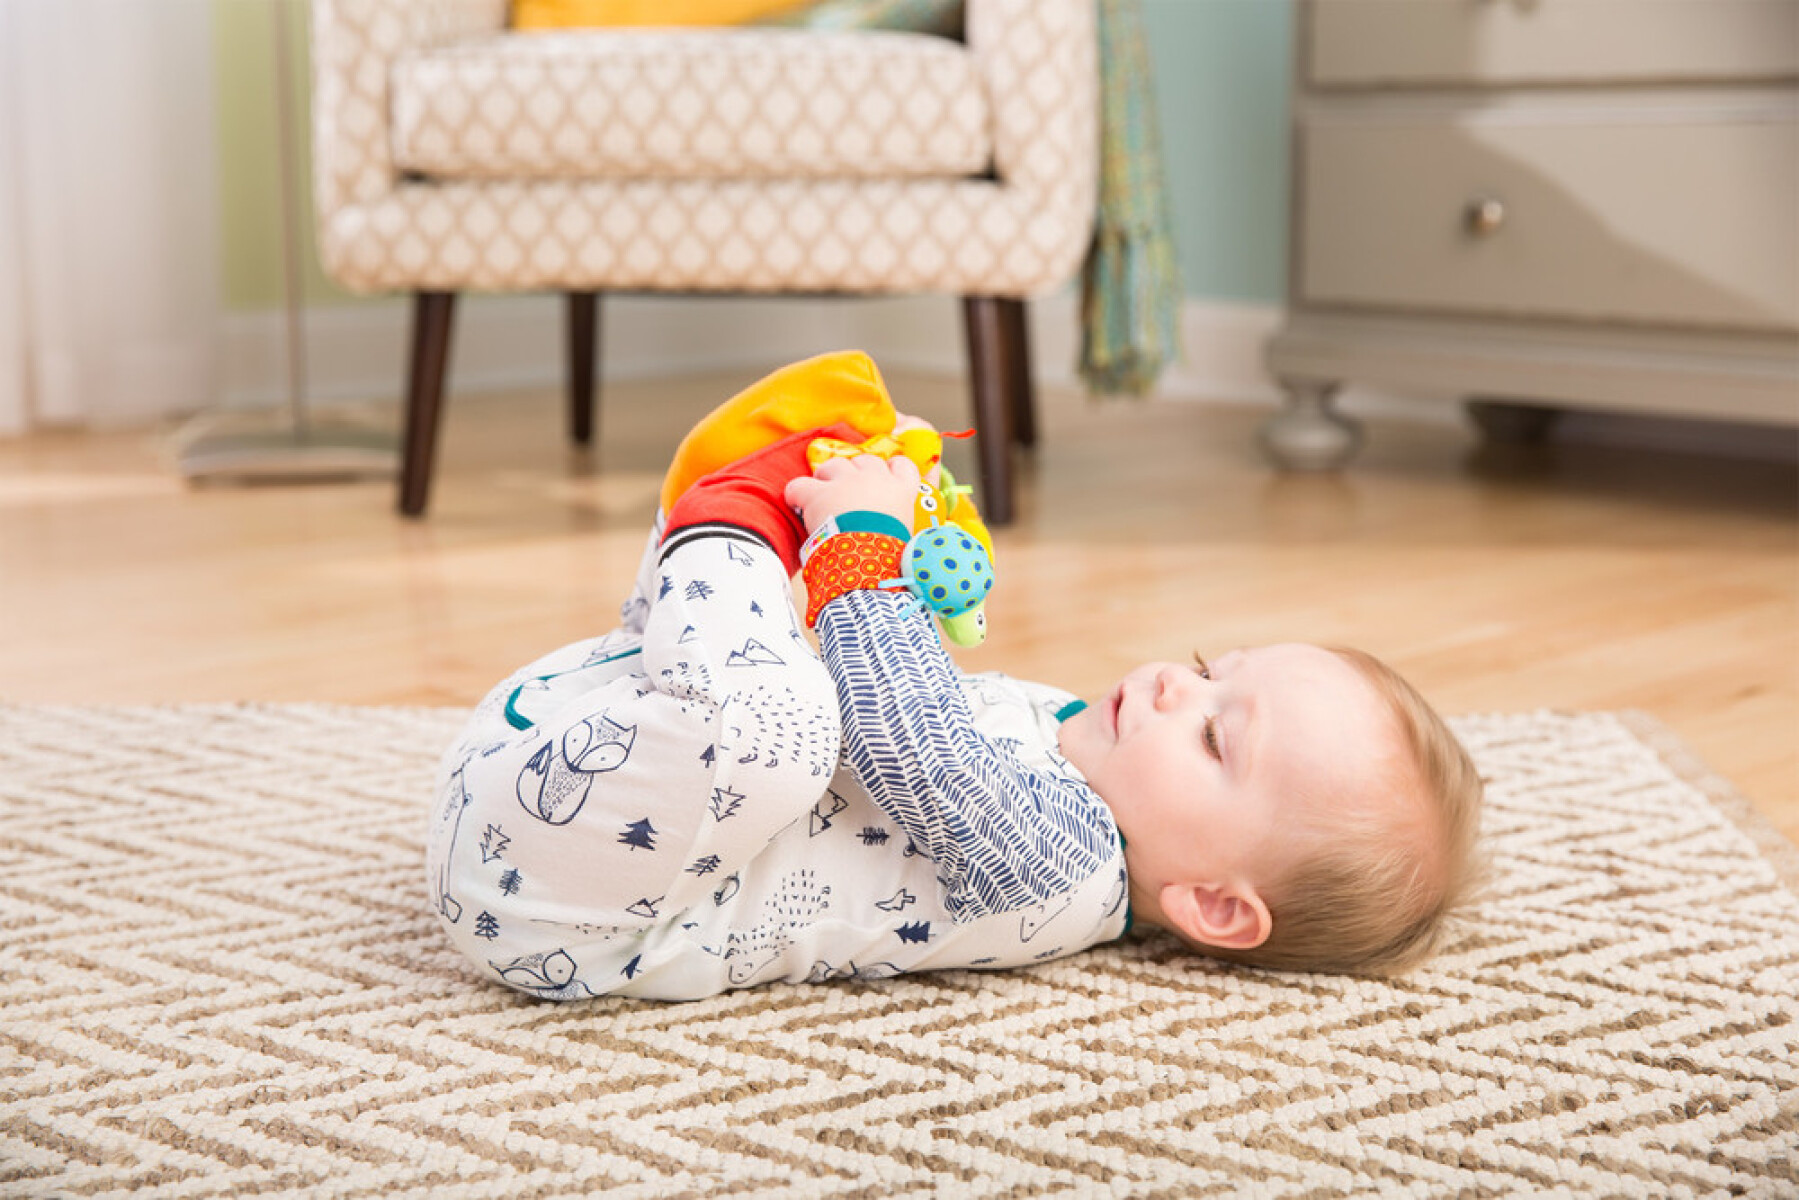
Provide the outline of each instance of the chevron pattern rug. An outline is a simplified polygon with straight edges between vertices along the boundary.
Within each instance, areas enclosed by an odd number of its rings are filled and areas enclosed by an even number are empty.
[[[449,950],[426,906],[421,849],[431,766],[462,717],[456,711],[277,706],[0,709],[0,1196],[235,1195],[258,1192],[391,1196],[953,1195],[1282,1196],[1355,1194],[1799,1195],[1799,919],[1794,851],[1644,719],[1603,714],[1489,716],[1457,722],[1491,782],[1487,826],[1499,881],[1447,954],[1403,982],[1283,976],[1209,966],[1153,936],[1022,971],[758,989],[680,1006],[604,999],[557,1007],[485,984]]]

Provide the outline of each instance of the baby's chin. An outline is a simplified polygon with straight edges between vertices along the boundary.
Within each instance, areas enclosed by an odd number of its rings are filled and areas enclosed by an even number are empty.
[[[1058,745],[1061,752],[1090,782],[1096,756],[1115,741],[1115,695],[1090,703],[1079,712],[1062,722],[1058,730]]]

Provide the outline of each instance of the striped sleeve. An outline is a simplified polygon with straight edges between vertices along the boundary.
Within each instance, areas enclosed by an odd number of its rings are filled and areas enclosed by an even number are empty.
[[[836,683],[843,722],[843,746],[853,771],[878,805],[900,825],[915,846],[935,863],[949,913],[958,923],[1030,906],[1067,894],[1101,870],[1116,854],[1119,839],[1103,802],[1086,784],[1026,766],[978,732],[956,670],[928,617],[903,594],[863,590],[847,594],[825,607],[818,626],[826,663]]]

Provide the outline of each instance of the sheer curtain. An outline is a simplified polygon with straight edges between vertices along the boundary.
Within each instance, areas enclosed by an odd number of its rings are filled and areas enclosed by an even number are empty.
[[[41,427],[127,425],[209,405],[213,399],[219,310],[219,211],[216,169],[210,0],[0,0],[0,434]]]

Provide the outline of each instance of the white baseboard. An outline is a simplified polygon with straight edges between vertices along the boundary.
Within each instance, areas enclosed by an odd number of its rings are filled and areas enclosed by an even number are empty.
[[[850,306],[794,299],[609,297],[602,316],[601,370],[606,378],[641,378],[782,362],[854,342]],[[468,394],[558,386],[565,374],[564,313],[559,296],[469,296],[457,302],[448,382],[454,391]],[[402,393],[410,318],[409,303],[400,298],[308,310],[304,319],[305,393],[310,401],[396,401]],[[284,402],[289,393],[286,318],[276,311],[230,315],[223,328],[222,400],[226,407],[251,407]]]
[[[769,367],[833,349],[863,348],[887,369],[955,376],[966,367],[960,302],[948,296],[830,299],[609,296],[602,319],[601,367],[604,378],[622,379]],[[563,314],[559,296],[474,296],[458,302],[449,385],[460,394],[558,387],[564,377]],[[1153,398],[1172,402],[1277,405],[1282,393],[1263,365],[1263,345],[1282,320],[1280,305],[1188,299],[1180,314],[1184,355],[1166,371]],[[311,310],[305,316],[308,401],[393,401],[401,397],[410,314],[406,300],[389,299]],[[1794,438],[1770,438],[1766,429],[1722,423],[1657,420],[1602,413],[1573,413],[1558,426],[1557,439],[1652,449],[1685,450],[1757,459],[1794,457]],[[228,409],[283,403],[288,395],[285,318],[278,311],[230,315],[223,330],[223,402]],[[1030,305],[1032,359],[1038,380],[1048,386],[1077,386],[1079,291],[1069,286]],[[1401,396],[1350,386],[1338,402],[1352,416],[1457,425],[1466,422],[1460,407],[1443,397]]]
[[[607,378],[637,378],[774,364],[835,348],[861,347],[890,369],[954,375],[964,369],[965,351],[960,302],[951,296],[924,296],[842,299],[609,297],[603,309],[602,371]],[[564,377],[563,319],[559,297],[535,296],[471,296],[459,302],[452,339],[451,387],[465,393],[555,386]],[[307,311],[303,324],[307,397],[328,401],[397,399],[402,388],[410,314],[405,300],[387,299]],[[1185,358],[1168,370],[1156,395],[1171,399],[1275,403],[1280,393],[1261,365],[1261,345],[1279,322],[1279,306],[1189,300],[1182,313]],[[229,408],[281,403],[287,397],[286,320],[278,311],[230,315],[223,330],[223,400]],[[1070,287],[1031,304],[1032,355],[1038,380],[1050,386],[1074,386],[1079,345],[1077,293]]]

